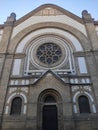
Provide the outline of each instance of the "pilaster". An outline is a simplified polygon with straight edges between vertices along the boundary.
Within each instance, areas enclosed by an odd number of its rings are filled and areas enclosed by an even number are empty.
[[[93,20],[90,14],[85,10],[82,12],[82,17],[84,22],[88,37],[90,48],[91,46],[91,50],[87,51],[89,52],[85,52],[86,54],[86,61],[88,66],[88,70],[90,74],[92,81],[94,89],[95,90],[97,91],[94,91],[97,103],[97,110],[98,108],[98,38],[95,28]]]
[[[0,120],[0,124],[3,124],[2,123],[4,111],[5,102],[6,98],[7,90],[9,88],[7,88],[9,80],[10,73],[13,59],[14,54],[9,54],[8,51],[8,47],[10,43],[11,34],[12,34],[13,27],[15,20],[16,15],[13,13],[9,16],[11,17],[8,17],[6,22],[4,24],[4,34],[3,32],[2,40],[0,46],[0,60],[1,58],[2,62],[0,62],[0,67],[1,65],[0,69],[2,70],[0,76],[0,118],[1,116]],[[2,126],[0,125],[0,129],[2,129]]]
[[[88,37],[92,50],[98,50],[98,37],[95,29],[94,22],[94,21],[89,13],[85,10],[82,12],[82,18],[84,22],[87,33]]]

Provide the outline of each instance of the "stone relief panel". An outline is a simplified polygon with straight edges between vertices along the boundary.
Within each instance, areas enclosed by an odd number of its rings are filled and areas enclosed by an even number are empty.
[[[58,10],[55,9],[50,7],[46,7],[48,8],[45,8],[36,13],[35,12],[35,16],[46,16],[59,15],[63,15],[63,13]]]

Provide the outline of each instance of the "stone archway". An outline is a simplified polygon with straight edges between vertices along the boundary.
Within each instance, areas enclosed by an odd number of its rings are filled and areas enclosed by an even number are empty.
[[[10,45],[8,49],[9,52],[11,53],[15,52],[15,50],[21,40],[27,35],[36,30],[42,29],[43,27],[43,29],[48,27],[49,28],[57,28],[68,32],[75,36],[80,42],[82,45],[84,49],[85,50],[89,50],[90,48],[89,42],[86,36],[78,30],[74,28],[71,26],[65,24],[54,22],[47,22],[43,23],[39,23],[34,25],[32,25],[22,30],[18,33],[17,34],[11,41]]]
[[[51,130],[49,129],[54,130],[63,130],[63,122],[62,118],[63,120],[62,107],[62,102],[61,97],[59,93],[53,89],[48,89],[44,90],[44,91],[40,93],[38,100],[37,119],[37,130]]]

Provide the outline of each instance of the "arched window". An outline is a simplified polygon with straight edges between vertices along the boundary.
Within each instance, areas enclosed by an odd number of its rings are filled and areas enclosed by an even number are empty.
[[[22,101],[23,100],[19,97],[17,97],[13,99],[11,107],[11,113],[9,114],[14,115],[20,115],[21,113]]]
[[[80,113],[90,113],[90,110],[89,101],[87,97],[82,95],[82,96],[79,97],[78,100],[79,107]]]

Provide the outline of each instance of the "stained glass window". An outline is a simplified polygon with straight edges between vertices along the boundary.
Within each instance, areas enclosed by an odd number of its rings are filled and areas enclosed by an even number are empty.
[[[61,48],[56,44],[54,43],[46,43],[44,44],[43,44],[40,46],[39,47],[37,50],[37,56],[39,60],[43,63],[47,64],[48,65],[54,64],[55,63],[61,58],[62,54]]]

